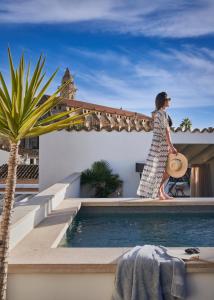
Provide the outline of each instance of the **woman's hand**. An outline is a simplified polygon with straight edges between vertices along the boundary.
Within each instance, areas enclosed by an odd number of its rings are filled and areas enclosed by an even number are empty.
[[[169,148],[169,153],[176,154],[178,154],[178,152],[176,148],[172,145],[170,145]]]

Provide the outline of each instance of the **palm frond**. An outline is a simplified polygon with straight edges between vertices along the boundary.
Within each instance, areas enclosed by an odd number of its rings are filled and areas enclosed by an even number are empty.
[[[82,124],[86,115],[90,113],[81,114],[83,113],[76,114],[79,109],[75,109],[49,116],[49,112],[63,100],[58,94],[71,82],[68,81],[59,87],[46,101],[42,103],[41,99],[56,75],[58,69],[54,72],[46,82],[41,86],[44,80],[45,74],[43,71],[45,60],[41,54],[33,71],[32,78],[30,75],[30,62],[27,66],[26,75],[25,74],[25,62],[24,55],[21,56],[18,68],[15,69],[12,56],[10,49],[8,49],[8,54],[11,79],[11,85],[12,89],[10,94],[2,73],[0,73],[0,134],[12,141],[17,142],[24,138],[43,134],[68,127]]]
[[[81,124],[82,124],[82,121],[75,121],[71,122],[65,121],[65,122],[60,124],[56,123],[44,126],[39,126],[35,127],[26,134],[25,137],[34,137],[44,135],[44,134],[48,133],[62,129],[64,129],[70,126]]]
[[[57,113],[48,117],[47,117],[44,119],[38,121],[37,125],[43,125],[51,123],[49,122],[57,121],[57,120],[62,118],[75,112],[77,112],[81,109],[79,108],[75,110],[71,110],[63,112]],[[80,117],[82,117],[82,115],[77,115]]]
[[[2,90],[0,87],[0,97],[4,98],[5,104],[7,105],[8,111],[11,111],[11,102],[9,92],[6,85],[5,81],[1,72],[0,73],[0,83],[2,86]]]

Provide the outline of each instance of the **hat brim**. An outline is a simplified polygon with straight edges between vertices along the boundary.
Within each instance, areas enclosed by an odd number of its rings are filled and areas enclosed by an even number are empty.
[[[170,153],[168,157],[168,159],[166,169],[167,173],[172,177],[176,178],[180,178],[180,177],[184,176],[188,168],[188,161],[186,157],[182,154],[181,153],[175,154]],[[177,171],[171,169],[169,164],[170,160],[174,160],[172,159],[178,159],[180,160],[182,164],[181,168]]]

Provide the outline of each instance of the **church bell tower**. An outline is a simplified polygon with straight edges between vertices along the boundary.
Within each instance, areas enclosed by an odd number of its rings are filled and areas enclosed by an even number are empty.
[[[66,70],[62,79],[61,83],[63,84],[69,80],[70,80],[70,83],[60,92],[60,96],[65,99],[74,100],[77,89],[74,83],[74,79],[70,72],[68,68],[66,68]]]

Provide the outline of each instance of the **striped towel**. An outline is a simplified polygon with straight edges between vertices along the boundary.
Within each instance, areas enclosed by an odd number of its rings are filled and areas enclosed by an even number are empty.
[[[112,300],[164,300],[185,299],[186,293],[186,278],[185,263],[180,259],[176,257],[173,257],[167,254],[167,248],[161,246],[146,245],[142,246],[136,246],[126,253],[122,257],[118,264],[115,279],[115,286],[112,297]]]

